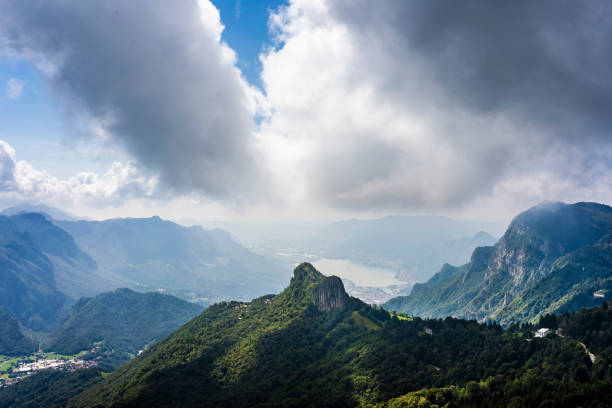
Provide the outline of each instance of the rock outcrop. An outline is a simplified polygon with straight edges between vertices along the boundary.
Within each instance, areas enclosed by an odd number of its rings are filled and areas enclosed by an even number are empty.
[[[326,278],[320,283],[312,289],[313,301],[318,310],[327,312],[342,309],[347,306],[349,298],[344,288],[342,280],[336,276],[331,276]]]

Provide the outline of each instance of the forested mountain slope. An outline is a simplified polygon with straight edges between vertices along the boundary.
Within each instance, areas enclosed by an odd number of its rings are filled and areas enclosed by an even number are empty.
[[[49,349],[63,354],[75,354],[85,350],[91,350],[95,345],[113,355],[107,359],[112,366],[128,359],[149,344],[161,339],[201,312],[202,307],[171,296],[157,293],[140,293],[127,289],[119,289],[113,292],[101,294],[93,298],[82,298],[72,308],[69,316],[52,339]]]
[[[580,393],[586,402],[599,403],[610,395],[609,383],[599,383],[584,349],[575,340],[559,338],[527,340],[519,334],[503,331],[499,325],[481,325],[473,321],[451,319],[429,320],[400,318],[346,296],[337,277],[326,278],[307,263],[296,267],[291,284],[279,295],[262,297],[249,303],[227,302],[213,306],[142,355],[132,360],[72,401],[71,406],[162,406],[287,407],[320,406],[349,407],[380,403],[430,387],[464,387],[474,391],[473,382],[486,380],[510,392],[509,396],[527,397],[511,387],[515,380],[531,385],[531,377],[546,383],[546,394],[534,393],[530,401],[538,404],[556,393],[562,400],[569,393]]]
[[[23,334],[15,317],[4,308],[0,307],[0,355],[18,355],[27,354],[33,352],[37,349],[30,339],[26,338]]]

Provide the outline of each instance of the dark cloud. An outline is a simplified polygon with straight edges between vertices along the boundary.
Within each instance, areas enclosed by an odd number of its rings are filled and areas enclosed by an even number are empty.
[[[307,145],[310,151],[300,161],[310,193],[341,209],[401,211],[459,208],[485,201],[496,204],[525,197],[521,205],[528,206],[540,200],[565,200],[568,191],[580,191],[584,200],[610,198],[606,190],[612,183],[612,75],[612,3],[603,1],[515,1],[499,2],[472,0],[457,2],[426,0],[403,1],[333,0],[318,2],[295,0],[271,20],[281,45],[265,55],[263,78],[274,113],[264,127]]]
[[[17,1],[4,1],[0,7],[0,32],[8,49],[31,57],[47,70],[54,89],[69,103],[71,117],[85,114],[121,141],[140,163],[160,173],[162,181],[176,191],[197,191],[219,198],[235,198],[248,193],[258,178],[259,170],[254,158],[251,134],[254,128],[247,95],[229,49],[219,44],[220,27],[211,14],[212,6],[203,2],[208,11],[204,25],[201,19],[202,12],[196,1],[86,1],[74,0],[40,1]]]
[[[554,131],[554,136],[580,140],[585,138],[610,139],[612,135],[612,76],[610,72],[612,59],[612,3],[605,1],[582,1],[564,0],[532,1],[526,0],[494,2],[483,0],[471,0],[451,3],[441,0],[390,1],[378,2],[374,7],[370,1],[339,0],[330,3],[333,15],[361,35],[365,45],[385,48],[404,64],[411,65],[415,59],[421,59],[445,91],[440,97],[445,99],[444,104],[455,104],[478,113],[504,112],[517,114],[517,119],[525,120]],[[402,89],[400,75],[380,79],[391,89]],[[374,44],[368,40],[373,38],[380,42]],[[399,94],[398,98],[412,96]]]

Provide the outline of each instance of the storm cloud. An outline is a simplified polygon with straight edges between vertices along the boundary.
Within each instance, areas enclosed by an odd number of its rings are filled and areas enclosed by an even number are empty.
[[[364,0],[295,0],[271,13],[269,27],[275,43],[261,54],[263,92],[258,92],[243,80],[233,51],[222,40],[223,27],[217,9],[208,1],[94,1],[60,0],[49,2],[8,0],[0,3],[0,52],[33,61],[50,82],[76,134],[90,127],[90,133],[119,141],[141,166],[129,174],[146,174],[142,180],[155,176],[155,195],[162,197],[196,196],[225,205],[228,201],[252,203],[256,195],[274,216],[280,207],[334,212],[441,212],[469,207],[478,217],[486,206],[511,213],[543,200],[610,202],[612,195],[612,3],[604,1],[492,1],[391,0],[379,2]],[[128,195],[150,197],[152,189],[134,188]]]
[[[221,40],[222,27],[217,9],[207,0],[198,2],[150,1],[97,1],[60,0],[56,1],[4,1],[0,7],[0,25],[4,52],[31,59],[48,77],[59,99],[67,109],[67,117],[79,123],[91,123],[96,130],[116,139],[144,166],[159,173],[162,183],[176,192],[200,192],[212,197],[238,199],[249,192],[259,180],[259,171],[253,151],[252,133],[254,126],[250,88],[244,82],[235,66],[235,54]],[[82,131],[83,126],[72,126]]]
[[[365,52],[373,45],[370,39],[376,39],[398,61],[410,66],[412,59],[419,59],[433,74],[433,79],[444,88],[443,96],[447,103],[456,104],[477,113],[512,112],[524,119],[555,130],[555,137],[581,138],[602,137],[609,139],[612,126],[612,79],[609,68],[612,64],[612,4],[604,1],[528,1],[496,2],[473,0],[451,4],[441,0],[387,1],[372,7],[371,2],[363,0],[353,1],[341,0],[330,3],[330,12],[352,32],[358,33],[360,41],[367,45]],[[380,85],[391,91],[399,100],[412,97],[402,92],[401,75],[381,77]]]
[[[339,208],[424,209],[474,205],[483,200],[521,200],[520,207],[545,199],[570,199],[567,192],[594,190],[583,199],[609,200],[610,175],[612,144],[612,78],[609,74],[612,58],[612,7],[609,2],[529,1],[504,2],[474,1],[459,2],[429,1],[295,1],[272,16],[271,27],[277,34],[278,46],[263,57],[263,77],[270,104],[275,111],[262,126],[263,132],[283,137],[305,146],[295,157],[295,175],[306,172],[307,194],[323,198]]]

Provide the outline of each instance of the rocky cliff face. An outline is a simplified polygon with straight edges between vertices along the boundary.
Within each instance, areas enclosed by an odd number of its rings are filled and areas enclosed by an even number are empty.
[[[488,278],[497,271],[503,271],[508,274],[512,282],[513,291],[538,280],[547,275],[556,259],[585,245],[591,244],[599,239],[606,232],[605,223],[600,226],[601,216],[596,214],[609,214],[609,207],[593,203],[579,203],[571,205],[555,202],[545,202],[529,209],[518,216],[513,220],[508,229],[496,246],[495,254],[492,256],[486,276]]]
[[[342,309],[347,306],[349,299],[341,279],[335,276],[331,276],[325,278],[322,282],[315,286],[312,291],[313,301],[318,310],[327,312]]]
[[[386,307],[403,312],[430,317],[442,317],[450,315],[479,319],[493,319],[506,324],[515,321],[535,320],[541,313],[578,310],[581,306],[592,307],[593,292],[608,289],[608,283],[612,288],[612,255],[607,245],[607,236],[612,236],[612,207],[595,203],[578,203],[570,205],[546,202],[536,206],[520,214],[513,220],[505,234],[494,247],[482,247],[474,250],[470,264],[453,269],[446,268],[424,285],[415,285],[410,296],[390,300]]]

